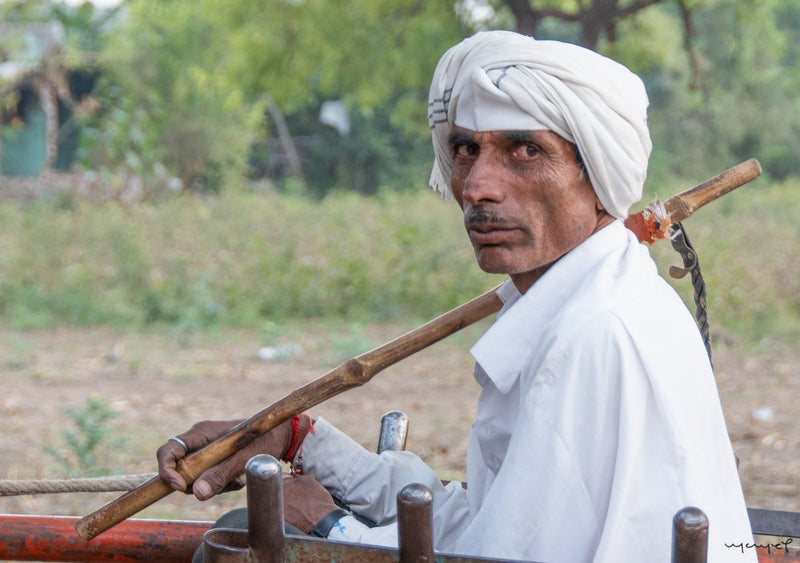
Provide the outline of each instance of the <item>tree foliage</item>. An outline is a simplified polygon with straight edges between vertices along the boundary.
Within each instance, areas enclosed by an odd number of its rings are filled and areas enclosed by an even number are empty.
[[[800,51],[800,5],[776,0],[499,0],[491,3],[498,12],[509,10],[515,18],[517,29],[539,36],[574,41],[619,59],[643,77],[651,99],[650,120],[655,146],[651,169],[658,173],[701,178],[754,155],[760,159],[768,174],[779,179],[800,173],[800,125],[796,92],[800,78],[797,58]]]
[[[697,14],[698,30],[697,39],[698,51],[704,54],[707,71],[705,107],[714,126],[709,139],[722,139],[733,157],[740,159],[758,155],[769,174],[780,179],[800,172],[800,123],[798,119],[800,104],[796,94],[800,85],[800,70],[797,64],[800,51],[800,7],[797,3],[774,0],[739,2],[732,0],[720,0]],[[712,37],[727,37],[726,41],[713,40]]]
[[[538,36],[583,43],[622,61],[643,77],[651,97],[651,130],[656,143],[651,168],[655,174],[703,177],[752,155],[760,158],[768,173],[780,177],[800,173],[798,117],[800,7],[780,0],[401,0],[391,2],[363,0],[127,0],[114,19],[103,19],[87,5],[70,10],[58,2],[39,0],[28,3],[5,3],[4,19],[12,13],[6,6],[15,5],[14,17],[56,17],[72,29],[70,53],[85,52],[104,72],[95,96],[100,106],[84,136],[85,163],[109,171],[127,171],[149,178],[151,186],[176,175],[185,187],[217,188],[227,175],[277,168],[286,143],[278,140],[276,114],[285,117],[311,193],[319,196],[336,187],[372,193],[385,186],[416,185],[430,156],[425,110],[428,84],[436,61],[445,49],[476,29],[515,28]],[[348,111],[352,128],[346,137],[318,121],[322,102],[342,100]]]
[[[425,110],[418,107],[421,92],[425,91],[438,55],[462,36],[462,27],[456,19],[452,2],[408,0],[381,2],[342,0],[306,0],[302,2],[279,0],[259,0],[251,2],[207,0],[223,28],[236,32],[229,35],[228,60],[224,70],[226,80],[240,88],[249,99],[257,99],[269,92],[284,111],[291,112],[316,99],[345,99],[351,107],[366,110],[389,107],[395,126],[419,132],[419,117]]]
[[[220,170],[242,171],[249,147],[271,130],[266,104],[273,100],[283,113],[307,123],[325,100],[343,100],[354,115],[354,121],[369,125],[373,116],[407,142],[421,138],[425,129],[425,97],[429,78],[438,55],[461,36],[461,26],[449,1],[423,2],[407,0],[388,2],[245,0],[140,0],[130,3],[124,23],[114,34],[104,59],[111,76],[105,90],[107,109],[95,131],[94,147],[108,162],[123,162],[141,172],[164,168],[177,171],[185,186],[208,184]],[[348,181],[344,169],[337,167],[339,181]],[[132,140],[134,151],[124,148]],[[354,168],[360,163],[349,159]]]
[[[665,0],[593,0],[589,1],[573,0],[566,1],[562,0],[505,0],[505,3],[514,16],[518,31],[531,35],[538,35],[539,26],[544,18],[552,18],[565,22],[572,22],[578,25],[577,43],[595,50],[603,36],[610,40],[615,40],[617,34],[616,27],[619,22],[635,15],[646,8],[664,1]]]
[[[227,52],[224,30],[220,29],[215,14],[200,2],[141,2],[129,3],[124,21],[110,37],[102,58],[105,73],[99,94],[104,105],[96,120],[86,147],[90,157],[110,169],[120,166],[154,181],[176,175],[185,187],[213,189],[218,188],[221,170],[240,172],[242,158],[252,137],[254,126],[260,119],[258,108],[246,102],[240,88],[230,87],[218,69]]]

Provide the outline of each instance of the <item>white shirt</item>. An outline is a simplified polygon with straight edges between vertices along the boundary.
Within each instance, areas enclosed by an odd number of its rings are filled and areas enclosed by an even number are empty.
[[[609,562],[670,561],[672,518],[681,507],[692,505],[703,509],[709,517],[709,562],[756,561],[754,550],[727,548],[725,544],[753,543],[745,505],[710,365],[696,325],[678,296],[658,275],[646,248],[618,221],[602,229],[557,262],[523,296],[509,283],[500,288],[505,305],[497,320],[471,350],[476,362],[475,376],[482,389],[468,446],[466,491],[456,482],[444,487],[425,464],[408,452],[369,453],[321,419],[304,444],[304,468],[356,511],[386,526],[369,529],[348,516],[332,530],[329,538],[396,546],[395,494],[410,481],[426,484],[434,492],[434,535],[436,550],[447,553],[549,562]]]

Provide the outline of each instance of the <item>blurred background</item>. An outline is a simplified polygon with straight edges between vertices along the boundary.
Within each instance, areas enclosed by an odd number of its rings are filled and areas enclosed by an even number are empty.
[[[775,0],[137,0],[80,2],[1,0],[0,5],[0,356],[2,457],[0,478],[152,469],[151,454],[160,441],[203,417],[251,415],[268,401],[267,388],[299,362],[310,373],[355,355],[468,299],[502,281],[477,270],[455,203],[442,201],[425,187],[433,158],[426,116],[428,84],[437,60],[448,47],[479,29],[505,29],[582,44],[621,61],[643,78],[650,96],[650,124],[654,145],[644,200],[668,197],[753,156],[765,167],[763,177],[698,212],[686,225],[706,277],[715,365],[734,443],[743,460],[748,497],[767,507],[800,509],[800,427],[793,410],[800,329],[800,285],[796,268],[800,246],[800,3]],[[463,439],[442,431],[442,423],[467,432],[472,404],[453,389],[471,388],[467,351],[474,338],[464,337],[439,359],[441,372],[456,366],[463,372],[439,401],[459,399],[446,417],[418,398],[420,385],[410,384],[406,405],[423,427],[417,447],[451,478],[463,471]],[[353,407],[368,409],[375,428],[353,418],[351,431],[372,440],[381,411],[394,407],[371,395]],[[666,244],[652,249],[663,272],[679,259]],[[693,310],[691,284],[671,280]],[[126,456],[111,446],[126,435]]]
[[[413,1],[207,0],[69,2],[4,0],[0,7],[0,183],[1,213],[0,315],[18,327],[106,323],[144,327],[156,322],[191,329],[214,325],[253,326],[271,318],[348,314],[389,319],[453,306],[492,282],[474,268],[460,232],[440,219],[458,214],[423,194],[432,159],[426,115],[428,84],[437,59],[450,45],[479,29],[503,28],[583,44],[620,60],[644,78],[651,99],[650,122],[654,144],[645,199],[668,196],[748,158],[758,157],[766,172],[757,190],[719,202],[699,228],[714,231],[709,268],[719,260],[726,275],[711,297],[727,329],[765,331],[752,337],[796,336],[800,289],[786,252],[796,250],[793,185],[800,171],[800,63],[800,5],[774,0]],[[779,242],[778,263],[765,266],[763,250],[730,250],[753,240]],[[741,202],[747,215],[728,225],[711,225],[718,215],[731,215]],[[750,279],[774,275],[773,284]]]

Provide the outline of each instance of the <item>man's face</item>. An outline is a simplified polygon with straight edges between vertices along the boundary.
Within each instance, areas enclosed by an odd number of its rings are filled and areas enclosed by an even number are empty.
[[[465,225],[481,268],[487,272],[509,274],[519,290],[524,292],[559,258],[613,219],[600,208],[588,178],[583,178],[573,145],[551,131],[506,131],[476,132],[455,126],[449,138],[454,161],[451,186],[455,198],[463,210]]]

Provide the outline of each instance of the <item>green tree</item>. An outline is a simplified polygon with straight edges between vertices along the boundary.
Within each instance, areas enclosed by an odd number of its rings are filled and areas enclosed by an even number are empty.
[[[644,78],[651,98],[651,130],[656,146],[650,168],[666,173],[701,177],[749,157],[758,156],[768,173],[779,178],[800,172],[800,162],[795,156],[800,148],[797,93],[800,77],[797,64],[800,29],[800,5],[778,0],[487,0],[498,14],[511,13],[518,31],[542,38],[554,38],[576,42],[621,60]]]
[[[116,162],[143,175],[159,170],[174,170],[186,186],[207,185],[222,171],[242,172],[248,147],[275,127],[276,110],[290,118],[295,114],[319,114],[319,105],[326,100],[343,100],[359,125],[370,127],[372,117],[408,141],[426,136],[425,103],[429,79],[438,56],[466,30],[449,1],[422,2],[409,0],[393,2],[350,1],[222,0],[142,0],[130,3],[126,18],[115,32],[103,61],[111,73],[105,82],[105,111],[93,133],[93,155],[112,167]],[[360,140],[369,144],[369,136],[361,130]],[[334,143],[328,150],[335,151],[342,143]]]
[[[125,18],[113,33],[103,57],[103,65],[107,72],[101,85],[103,108],[86,146],[92,159],[109,169],[120,167],[149,179],[151,183],[162,177],[177,176],[185,187],[217,189],[222,171],[241,171],[243,155],[260,118],[257,108],[245,102],[240,88],[227,82],[222,69],[227,58],[226,30],[221,28],[214,12],[203,2],[140,2],[130,2]]]
[[[408,178],[421,178],[419,170],[424,160],[427,166],[430,152],[425,110],[430,77],[440,54],[467,32],[469,26],[457,17],[451,1],[420,2],[415,0],[384,2],[309,0],[301,3],[261,0],[256,2],[238,3],[221,2],[219,13],[227,28],[237,30],[231,41],[231,65],[226,69],[230,82],[240,85],[248,99],[257,100],[267,94],[286,115],[292,135],[300,137],[299,148],[310,192],[320,196],[333,187],[343,187],[370,194],[381,187],[409,182],[420,185]],[[344,137],[319,124],[320,104],[330,100],[341,100],[350,112],[351,132]],[[268,118],[267,130],[275,137],[277,123]]]
[[[699,0],[693,3],[677,2],[661,6],[621,25],[621,39],[615,47],[622,58],[644,77],[651,100],[651,131],[656,142],[652,164],[659,170],[686,177],[704,177],[751,157],[759,158],[767,174],[777,178],[800,173],[800,163],[795,156],[800,148],[800,126],[796,93],[800,76],[797,64],[797,47],[800,34],[800,7],[780,1],[741,2],[736,0]],[[643,63],[642,50],[658,54],[652,64]]]
[[[697,13],[697,49],[707,57],[709,90],[706,108],[713,118],[716,129],[715,140],[721,140],[733,158],[740,159],[756,156],[761,160],[767,173],[780,179],[800,172],[800,160],[796,157],[800,150],[800,102],[796,94],[800,88],[800,68],[797,61],[800,56],[800,7],[797,3],[774,0],[739,2],[732,0],[717,0],[708,9]]]
[[[139,174],[180,176],[184,186],[214,187],[223,172],[242,173],[249,147],[260,146],[265,159],[277,157],[279,131],[294,139],[296,176],[305,176],[316,195],[338,185],[369,193],[381,186],[408,181],[400,173],[419,166],[428,156],[425,110],[428,82],[440,53],[476,28],[518,27],[521,31],[535,31],[538,37],[583,42],[625,63],[644,78],[651,96],[651,129],[656,142],[652,170],[698,178],[749,156],[758,156],[775,176],[797,173],[798,124],[796,119],[798,7],[781,1],[699,0],[455,0],[374,2],[366,0],[170,0],[139,0],[131,3],[102,59],[109,73],[104,82],[104,113],[93,133],[94,156],[109,169],[120,165]],[[340,99],[349,110],[353,130],[344,138],[317,122],[322,102]],[[492,17],[480,18],[476,7],[493,10]]]
[[[574,42],[595,50],[604,36],[610,41],[615,41],[617,34],[617,23],[635,15],[646,8],[663,2],[663,0],[505,0],[502,3],[513,14],[517,31],[530,35],[537,36],[544,19],[553,19],[575,25],[578,31]]]
[[[424,117],[427,90],[434,65],[443,51],[461,38],[467,29],[456,16],[452,2],[443,0],[424,2],[417,0],[398,0],[391,2],[340,0],[308,0],[301,2],[278,0],[234,1],[210,0],[210,5],[229,34],[229,58],[224,73],[230,83],[239,85],[248,99],[257,100],[268,92],[284,112],[292,112],[317,99],[344,99],[350,107],[364,110],[387,109],[394,125],[416,131],[427,130]]]

